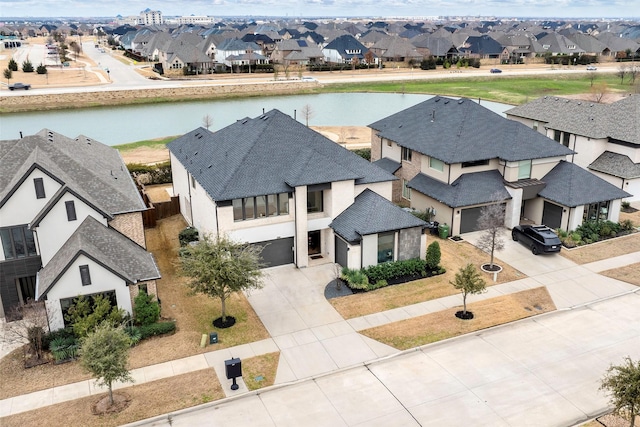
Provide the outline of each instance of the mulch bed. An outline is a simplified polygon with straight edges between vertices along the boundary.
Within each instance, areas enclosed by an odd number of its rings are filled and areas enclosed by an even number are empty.
[[[113,394],[113,404],[110,404],[108,394],[102,397],[93,404],[91,408],[94,415],[103,415],[107,414],[118,413],[122,411],[128,407],[131,403],[131,399],[129,395],[123,392],[114,393]]]
[[[338,286],[335,279],[327,284],[325,288],[324,295],[326,299],[330,299],[359,293],[369,292],[369,290],[359,289],[351,289],[344,280],[338,279],[343,283]],[[427,278],[435,276],[440,274],[433,274],[428,270],[426,276],[418,274],[403,276],[387,280],[387,287],[393,285],[402,284],[413,281]]]
[[[236,323],[236,321],[235,317],[231,316],[226,316],[226,320],[224,321],[223,322],[222,317],[217,318],[213,321],[213,325],[217,328],[223,329],[228,328],[232,326]]]

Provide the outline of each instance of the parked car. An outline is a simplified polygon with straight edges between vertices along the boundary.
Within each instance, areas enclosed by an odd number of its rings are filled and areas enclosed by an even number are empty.
[[[493,68],[489,70],[491,71],[489,72],[494,73],[502,73],[502,70],[497,68]]]
[[[303,76],[301,79],[301,81],[306,82],[316,82],[317,80],[313,77],[307,76]]]
[[[561,242],[558,236],[553,230],[546,226],[542,225],[518,225],[513,228],[512,233],[512,240],[521,242],[525,246],[531,249],[532,253],[535,255],[543,253],[549,253],[560,252],[561,248]]]
[[[594,71],[597,70],[597,67],[590,65],[586,67],[586,70],[590,71]]]
[[[18,83],[11,84],[9,85],[9,89],[12,91],[16,89],[20,89],[29,90],[31,87],[31,85],[17,82]]]

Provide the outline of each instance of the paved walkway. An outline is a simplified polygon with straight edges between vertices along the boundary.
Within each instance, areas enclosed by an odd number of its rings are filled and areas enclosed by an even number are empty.
[[[409,382],[424,372],[424,359],[411,369],[412,362],[402,362],[415,350],[399,355],[397,350],[359,334],[360,330],[461,305],[461,297],[456,295],[345,321],[324,298],[324,288],[334,277],[333,265],[323,265],[302,270],[287,266],[268,269],[265,287],[250,294],[248,298],[272,338],[257,342],[189,357],[133,370],[132,374],[138,384],[211,367],[215,370],[228,397],[251,396],[241,400],[247,405],[256,399],[256,394],[249,393],[241,378],[238,390],[232,392],[224,371],[224,361],[233,357],[246,358],[279,350],[281,354],[275,384],[287,384],[315,378],[284,389],[293,391],[261,391],[261,407],[270,395],[296,394],[296,387],[318,388],[321,380],[328,383],[350,381],[348,376],[372,372],[372,366],[391,367],[396,363],[411,371],[399,373],[398,379]],[[591,313],[594,308],[584,309],[585,304],[625,293],[629,295],[600,303],[597,307],[622,306],[621,310],[607,309],[631,325],[611,323],[617,319],[601,318],[599,323],[572,316],[571,312],[557,313],[563,320],[558,325],[580,329],[589,325],[583,338],[575,338],[570,331],[564,339],[559,335],[551,335],[547,328],[538,328],[548,316],[537,317],[525,323],[531,323],[533,338],[527,338],[527,351],[520,355],[522,348],[498,349],[520,365],[525,364],[528,357],[544,357],[539,348],[545,348],[553,354],[560,352],[564,359],[572,359],[553,346],[570,345],[572,351],[578,351],[573,340],[583,341],[590,346],[609,343],[608,338],[592,336],[616,328],[623,334],[618,339],[628,339],[629,327],[635,334],[628,351],[640,356],[640,344],[637,314],[624,317],[624,308],[634,313],[640,312],[640,299],[635,286],[599,275],[600,271],[640,262],[640,252],[580,266],[560,256],[534,256],[518,243],[510,242],[498,256],[530,277],[491,287],[487,293],[472,297],[471,302],[546,285],[558,309],[580,307],[575,313]],[[0,401],[0,417],[103,392],[89,380],[6,399]],[[488,355],[483,353],[486,346],[477,343],[458,354],[455,350],[448,358],[453,362],[465,365],[468,357],[473,357],[475,369],[501,370],[505,367],[493,348]],[[372,415],[376,412],[374,396],[356,398],[357,393],[350,398],[341,397],[354,406],[348,412],[366,402]],[[589,407],[606,408],[606,402],[588,402],[580,416],[590,415]],[[414,385],[415,393],[426,393],[422,402],[426,403],[433,392]],[[450,340],[446,346],[436,344],[417,351],[426,355],[433,348],[449,348]],[[474,337],[484,336],[485,332],[453,341],[475,343]],[[412,414],[394,391],[388,390],[404,408],[399,412]],[[388,381],[361,377],[363,381],[383,384],[389,390]],[[521,321],[500,330],[519,330]],[[589,371],[599,378],[606,367]],[[290,425],[270,417],[274,421],[265,425]],[[309,420],[298,419],[297,425],[309,425]],[[519,332],[514,342],[524,342]],[[376,424],[387,418],[375,416]],[[350,422],[326,425],[357,425]],[[475,236],[471,234],[464,237],[472,242]],[[323,425],[319,418],[312,425]],[[614,360],[605,356],[601,362]],[[302,403],[303,396],[293,400]],[[448,380],[440,385],[449,387]],[[452,413],[466,410],[466,406]],[[429,365],[434,361],[429,355]]]

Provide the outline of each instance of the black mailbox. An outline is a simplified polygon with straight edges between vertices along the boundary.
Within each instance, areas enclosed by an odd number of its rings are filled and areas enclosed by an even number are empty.
[[[241,361],[239,358],[233,358],[225,361],[225,367],[226,375],[227,379],[232,379],[233,383],[231,387],[232,390],[237,390],[239,387],[236,382],[236,378],[242,376]]]
[[[215,332],[211,332],[209,335],[209,343],[212,344],[218,343],[218,334]]]

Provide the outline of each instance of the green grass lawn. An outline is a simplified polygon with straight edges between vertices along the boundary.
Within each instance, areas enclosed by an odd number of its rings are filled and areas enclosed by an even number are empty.
[[[563,74],[556,76],[545,75],[540,77],[480,77],[444,79],[379,82],[370,82],[326,85],[321,90],[325,92],[364,92],[421,93],[484,99],[499,102],[517,105],[525,103],[542,96],[548,95],[559,96],[585,93],[589,93],[594,85],[605,83],[609,92],[630,92],[634,88],[627,83],[620,85],[620,78],[613,74],[609,75],[599,74],[592,80],[586,72],[572,75]]]
[[[117,145],[113,146],[120,151],[126,151],[135,149],[140,147],[161,148],[165,148],[166,144],[173,140],[179,136],[169,136],[171,137],[157,138],[158,139],[145,140],[134,142]]]

